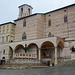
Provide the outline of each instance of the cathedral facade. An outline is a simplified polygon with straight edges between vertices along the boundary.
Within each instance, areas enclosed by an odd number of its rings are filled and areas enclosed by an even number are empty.
[[[74,47],[75,45],[75,4],[70,5],[62,8],[58,9],[45,13],[38,13],[32,14],[32,9],[33,9],[30,5],[26,4],[19,6],[19,15],[17,19],[13,21],[15,22],[14,23],[10,22],[6,23],[0,25],[0,59],[3,59],[7,61],[8,63],[10,60],[10,63],[39,63],[47,61],[50,61],[52,63],[57,64],[61,62],[70,59],[71,61],[72,53],[71,49],[73,45]],[[6,27],[5,29],[3,28],[4,26]],[[9,32],[7,31],[9,28]],[[7,34],[9,35],[6,35]]]

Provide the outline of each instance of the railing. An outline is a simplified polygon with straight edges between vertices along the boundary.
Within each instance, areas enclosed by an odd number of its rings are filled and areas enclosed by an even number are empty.
[[[16,53],[14,56],[14,58],[37,58],[37,54],[28,54]]]

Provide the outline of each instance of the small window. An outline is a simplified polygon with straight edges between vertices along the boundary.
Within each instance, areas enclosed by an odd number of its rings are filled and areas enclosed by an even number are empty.
[[[23,27],[27,26],[26,25],[26,20],[24,18]]]
[[[66,10],[63,11],[66,12]]]
[[[1,35],[1,30],[0,33]]]
[[[7,30],[7,34],[9,32],[8,28]]]
[[[48,35],[48,37],[51,37],[51,32],[49,32]]]
[[[6,43],[8,40],[8,36],[6,36]]]
[[[7,25],[7,29],[9,26],[10,25]]]
[[[13,42],[13,40],[10,41]]]
[[[3,26],[3,30],[5,27],[6,26]]]
[[[14,28],[14,25],[12,25],[12,28]]]
[[[22,36],[22,40],[26,39],[27,37],[25,31]]]
[[[23,8],[21,8],[21,14],[23,14]]]
[[[67,20],[67,16],[65,14],[64,18],[64,22],[65,22],[69,21]]]
[[[0,38],[0,43],[1,41],[1,36]]]
[[[28,14],[30,14],[30,8],[28,8]]]
[[[50,15],[49,16],[50,18]]]
[[[14,30],[12,28],[12,33],[14,33]]]
[[[4,37],[2,37],[2,42],[4,42]]]
[[[51,19],[49,19],[48,24],[48,26],[51,26]]]
[[[3,33],[5,33],[5,30],[3,30]]]
[[[3,54],[5,54],[5,50],[3,50]]]

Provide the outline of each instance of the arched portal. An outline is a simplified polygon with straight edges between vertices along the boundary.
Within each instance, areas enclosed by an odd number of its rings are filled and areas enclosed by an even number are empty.
[[[41,46],[41,59],[51,59],[55,58],[54,55],[55,57],[55,53],[54,49],[55,51],[54,44],[52,42],[48,41],[44,42]]]
[[[9,59],[12,59],[13,57],[13,51],[12,47],[9,46]]]
[[[2,60],[5,60],[5,57],[2,57]]]
[[[61,58],[64,56],[62,56],[64,44],[60,41],[57,46],[57,54],[58,56],[56,57]]]
[[[38,56],[38,48],[37,44],[33,43],[32,43],[28,45],[28,49],[29,49],[27,52],[27,53],[32,55],[36,57],[34,58],[38,58],[39,54]]]

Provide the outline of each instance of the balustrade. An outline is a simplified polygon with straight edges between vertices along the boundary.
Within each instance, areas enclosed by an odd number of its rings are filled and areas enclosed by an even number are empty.
[[[28,54],[16,53],[14,56],[14,58],[37,58],[37,54]]]

